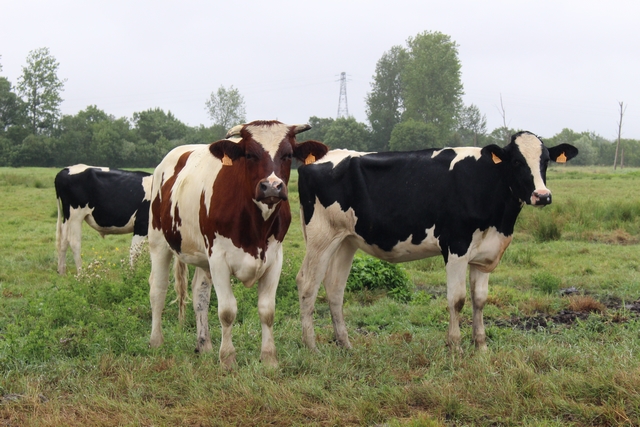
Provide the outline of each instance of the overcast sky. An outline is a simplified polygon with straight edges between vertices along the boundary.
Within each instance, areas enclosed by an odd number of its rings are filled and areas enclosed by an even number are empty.
[[[170,112],[189,126],[212,125],[205,111],[205,100],[221,86],[235,86],[244,97],[248,120],[277,119],[289,124],[307,122],[310,116],[337,117],[341,72],[347,72],[347,96],[349,113],[358,121],[367,123],[365,97],[370,90],[377,60],[394,45],[406,46],[406,39],[425,31],[440,31],[458,44],[465,104],[476,104],[487,119],[489,131],[502,125],[501,96],[508,127],[528,130],[548,138],[567,128],[578,132],[593,131],[608,139],[616,138],[621,100],[627,106],[623,120],[623,137],[640,140],[640,0],[537,0],[533,1],[503,0],[464,1],[394,0],[251,1],[239,0],[178,1],[0,0],[0,74],[16,85],[29,51],[46,46],[59,63],[58,77],[66,79],[61,112],[74,115],[91,104],[116,117],[131,117],[133,113],[157,107]]]

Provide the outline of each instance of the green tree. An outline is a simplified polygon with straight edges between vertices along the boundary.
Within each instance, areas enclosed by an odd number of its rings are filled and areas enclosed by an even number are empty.
[[[401,115],[404,110],[403,103],[403,93],[400,75],[406,60],[406,51],[400,46],[394,46],[380,58],[376,65],[376,72],[373,78],[372,90],[366,97],[367,115],[372,131],[371,149],[378,151],[383,151],[388,149],[392,131],[395,125],[401,121]]]
[[[517,130],[510,128],[502,126],[494,129],[491,133],[484,138],[485,145],[494,144],[504,147],[510,140],[511,136],[517,132]]]
[[[210,127],[206,127],[202,125],[198,126],[200,127],[189,128],[187,134],[185,138],[185,144],[208,144],[225,138],[228,129],[225,128],[219,125],[214,125]]]
[[[367,151],[369,148],[369,143],[370,133],[365,124],[357,122],[352,116],[348,118],[339,118],[334,121],[327,130],[323,142],[332,149],[341,148],[359,151]]]
[[[174,116],[170,111],[166,113],[161,108],[157,108],[133,113],[133,122],[140,139],[144,139],[151,144],[156,144],[162,137],[169,141],[175,141],[184,138],[188,132],[188,127]]]
[[[220,85],[216,93],[211,93],[210,98],[205,101],[205,109],[214,125],[219,125],[227,129],[246,121],[246,114],[243,95],[241,95],[239,91],[231,86],[227,89]]]
[[[19,78],[17,88],[20,95],[26,101],[26,109],[29,125],[34,134],[44,133],[51,134],[60,114],[59,107],[62,101],[60,93],[63,89],[65,80],[60,80],[57,75],[59,64],[55,58],[51,55],[49,49],[45,47],[31,51],[27,57],[27,65],[22,68],[22,74]]]
[[[458,125],[457,133],[459,136],[461,146],[483,146],[483,140],[487,133],[487,123],[486,116],[481,113],[478,107],[472,104],[470,106],[461,108],[457,119]]]
[[[456,118],[462,105],[463,88],[460,70],[461,66],[458,56],[457,44],[447,35],[437,32],[424,32],[407,40],[407,59],[400,76],[403,89],[403,120],[412,119],[433,125],[437,132],[437,139],[443,142],[448,140],[456,125]]]
[[[25,111],[24,107],[24,103],[20,97],[13,91],[11,83],[4,77],[0,77],[0,133],[7,131],[10,126],[23,125],[25,121],[24,116]]]
[[[335,121],[335,119],[331,118],[322,118],[315,116],[309,117],[308,123],[311,127],[311,129],[305,132],[303,138],[305,140],[315,140],[323,142],[325,141],[327,132]]]
[[[393,151],[409,151],[427,148],[440,148],[445,145],[438,141],[439,132],[436,126],[432,123],[427,123],[413,119],[409,119],[400,123],[394,127],[389,145],[389,149]]]
[[[424,32],[408,39],[406,48],[395,46],[378,61],[371,93],[366,97],[368,118],[373,132],[372,141],[374,149],[385,149],[390,146],[394,127],[402,122],[411,120],[428,124],[431,145],[447,145],[455,130],[462,103],[463,86],[461,82],[460,63],[458,57],[457,44],[446,35],[439,32]],[[416,124],[409,127],[416,130]],[[411,141],[414,145],[420,141]],[[429,147],[423,144],[422,148]]]

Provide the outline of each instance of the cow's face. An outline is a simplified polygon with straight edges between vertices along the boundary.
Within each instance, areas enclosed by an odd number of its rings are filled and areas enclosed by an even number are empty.
[[[550,148],[545,147],[542,141],[535,135],[529,132],[523,131],[512,136],[511,141],[504,149],[494,145],[483,148],[483,154],[491,157],[494,163],[505,170],[509,185],[513,193],[521,202],[537,206],[544,206],[550,204],[552,200],[550,191],[546,186],[546,172],[550,160],[563,163],[575,157],[579,152],[576,148],[568,144],[563,144]]]
[[[233,172],[241,175],[239,179],[243,184],[245,194],[250,195],[254,201],[264,213],[269,212],[281,201],[288,199],[288,183],[293,157],[302,161],[321,158],[329,150],[324,144],[314,141],[307,141],[298,145],[295,138],[296,134],[311,129],[309,125],[288,126],[277,121],[255,121],[248,124],[237,126],[230,130],[226,138],[239,136],[240,140],[224,140],[213,143],[210,147],[211,153],[223,162],[223,168],[230,167]]]

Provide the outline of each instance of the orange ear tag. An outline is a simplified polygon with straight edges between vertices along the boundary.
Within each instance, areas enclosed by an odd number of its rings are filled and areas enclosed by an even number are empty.
[[[565,163],[567,162],[567,158],[565,154],[563,153],[561,153],[557,158],[555,161],[558,163]]]
[[[502,162],[502,160],[494,153],[492,153],[492,159],[496,165],[497,164],[498,164]]]
[[[311,163],[315,162],[316,159],[314,155],[313,154],[309,154],[305,160],[305,162],[304,160],[305,165],[311,164]]]
[[[226,166],[230,166],[232,165],[232,161],[229,156],[225,153],[222,159],[222,164]]]

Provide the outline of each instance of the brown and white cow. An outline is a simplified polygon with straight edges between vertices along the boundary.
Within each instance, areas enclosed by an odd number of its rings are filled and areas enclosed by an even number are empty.
[[[208,324],[208,310],[212,283],[218,299],[218,315],[223,330],[219,354],[221,362],[229,368],[235,361],[235,351],[230,334],[237,311],[237,303],[232,291],[230,277],[235,275],[247,288],[258,281],[258,310],[262,328],[261,360],[268,365],[278,365],[272,329],[275,311],[275,297],[283,260],[281,244],[289,227],[291,218],[287,186],[293,157],[308,162],[321,158],[328,150],[324,144],[314,141],[296,142],[295,135],[309,129],[309,125],[289,126],[277,121],[256,121],[234,127],[226,136],[240,138],[233,140],[226,139],[207,145],[191,145],[178,147],[170,152],[155,170],[151,194],[149,243],[152,266],[149,280],[152,323],[150,346],[155,347],[162,345],[161,317],[169,281],[169,267],[172,256],[177,255],[176,283],[180,304],[184,304],[186,289],[185,264],[196,265],[192,293],[197,325],[197,352],[212,351],[212,346]]]

